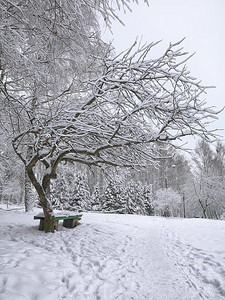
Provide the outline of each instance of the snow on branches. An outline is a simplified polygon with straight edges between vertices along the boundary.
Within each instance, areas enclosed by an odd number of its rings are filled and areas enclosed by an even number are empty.
[[[36,119],[35,125],[14,139],[14,148],[17,152],[21,145],[26,145],[26,135],[33,136],[33,154],[47,165],[51,165],[48,161],[53,159],[57,165],[62,160],[76,161],[91,165],[106,164],[117,166],[143,166],[147,163],[153,163],[157,155],[154,149],[154,144],[158,142],[170,143],[179,138],[190,135],[197,135],[201,137],[214,136],[213,132],[208,131],[206,126],[209,120],[215,118],[217,113],[205,106],[205,103],[201,96],[206,93],[207,87],[203,86],[190,75],[185,64],[187,60],[187,54],[180,47],[181,41],[168,48],[162,56],[156,59],[149,59],[154,44],[135,49],[135,44],[126,52],[115,58],[109,55],[97,60],[99,67],[96,71],[96,76],[85,83],[86,90],[79,93],[79,101],[68,101],[68,95],[60,98],[61,102],[60,109],[54,108],[50,119],[48,109],[42,123]],[[70,94],[71,99],[76,98],[76,93]]]

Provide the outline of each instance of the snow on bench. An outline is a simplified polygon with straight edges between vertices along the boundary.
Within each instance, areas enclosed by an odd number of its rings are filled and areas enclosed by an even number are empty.
[[[54,220],[55,224],[54,225],[54,229],[58,231],[58,224],[59,220],[63,220],[63,226],[67,228],[73,228],[77,226],[78,225],[78,221],[81,220],[82,216],[82,215],[81,211],[73,212],[63,212],[62,210],[62,212],[54,214]],[[36,219],[40,219],[39,230],[44,230],[44,220],[45,218],[44,213],[39,213],[38,215],[34,216],[35,221]]]

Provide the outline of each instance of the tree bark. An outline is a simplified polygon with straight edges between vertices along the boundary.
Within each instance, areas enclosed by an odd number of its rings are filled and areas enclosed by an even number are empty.
[[[33,207],[33,200],[32,185],[26,170],[25,171],[25,175],[24,173],[25,178],[24,187],[24,196],[25,210],[26,212],[30,211]]]
[[[45,218],[44,223],[45,232],[54,232],[54,226],[55,222],[54,217],[52,214],[53,211],[52,208],[50,201],[50,182],[51,178],[50,175],[45,175],[43,178],[42,182],[42,186],[44,191],[44,194],[45,198],[44,199],[45,205],[47,209],[47,214],[45,214]]]
[[[27,171],[25,167],[24,188],[24,193],[25,211],[27,212],[31,210],[33,206],[33,197],[32,188],[32,184],[27,173]],[[32,147],[29,146],[27,150],[27,155],[26,155],[28,162],[31,159],[32,155]]]
[[[183,200],[182,198],[183,202],[183,217],[186,218],[186,210],[185,201],[185,197],[183,194]]]
[[[45,218],[44,223],[45,232],[54,232],[54,217],[52,213],[52,209],[51,204],[49,200],[50,190],[50,177],[49,175],[45,175],[42,182],[42,185],[39,183],[34,174],[33,170],[31,166],[28,166],[26,169],[28,175],[38,194],[40,199],[40,202],[42,206]]]
[[[203,215],[206,220],[208,218],[207,213],[207,206],[208,205],[204,206],[201,200],[199,198],[198,200],[202,209]]]

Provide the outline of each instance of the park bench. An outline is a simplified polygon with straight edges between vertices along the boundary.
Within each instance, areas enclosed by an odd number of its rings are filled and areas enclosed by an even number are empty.
[[[81,220],[82,216],[81,210],[77,212],[62,212],[54,214],[54,220],[55,224],[54,225],[54,229],[58,231],[58,224],[59,220],[63,220],[63,226],[67,228],[73,228],[77,226],[78,225],[78,221]],[[44,230],[44,221],[45,217],[43,213],[39,213],[38,215],[34,216],[35,221],[37,219],[41,220],[40,221],[39,226],[39,230]]]

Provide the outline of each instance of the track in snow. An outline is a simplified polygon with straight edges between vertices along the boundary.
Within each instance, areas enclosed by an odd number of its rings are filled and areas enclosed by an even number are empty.
[[[32,226],[28,222],[19,226],[15,224],[6,224],[4,230],[0,229],[0,238],[3,242],[0,251],[3,258],[3,267],[0,271],[0,300],[19,299],[40,300],[44,298],[48,300],[54,299],[107,300],[115,299],[122,300],[172,300],[223,299],[223,283],[219,277],[219,285],[217,290],[216,285],[207,283],[203,277],[205,272],[198,272],[196,265],[192,262],[202,256],[207,260],[203,253],[194,248],[190,252],[190,245],[184,243],[168,226],[168,220],[161,218],[138,216],[91,214],[85,214],[80,226],[73,229],[66,229],[59,225],[59,231],[54,234],[47,234],[37,231],[37,226]],[[211,257],[208,261],[208,265],[214,261]],[[27,288],[28,277],[30,284]],[[221,273],[224,270],[221,265]]]

